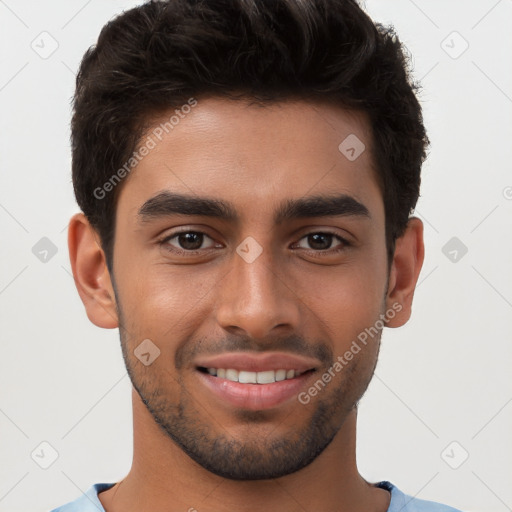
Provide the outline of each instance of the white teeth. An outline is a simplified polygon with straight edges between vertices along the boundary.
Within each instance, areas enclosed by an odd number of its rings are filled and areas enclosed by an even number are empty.
[[[277,381],[281,381],[286,379],[287,372],[283,369],[281,369],[276,371],[275,380]]]
[[[237,370],[233,369],[226,369],[226,371],[225,378],[231,381],[238,382],[238,376],[239,372]]]
[[[267,384],[294,378],[302,374],[301,372],[294,370],[288,370],[282,369],[257,372],[247,371],[240,371],[233,369],[218,369],[211,367],[206,369],[210,375],[236,382],[247,384]]]
[[[256,376],[257,378],[257,383],[262,384],[266,384],[275,382],[275,371],[271,370],[267,371],[257,372]]]
[[[255,384],[257,382],[256,377],[256,372],[242,371],[240,371],[238,377],[238,382],[243,383],[253,383]]]

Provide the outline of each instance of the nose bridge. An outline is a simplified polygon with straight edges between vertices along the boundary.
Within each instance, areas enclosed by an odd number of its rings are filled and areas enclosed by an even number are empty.
[[[249,236],[242,241],[237,248],[230,263],[232,268],[220,285],[222,289],[218,296],[217,319],[220,325],[226,329],[240,329],[253,338],[262,338],[269,334],[272,329],[278,326],[296,327],[299,316],[298,305],[290,288],[290,284],[286,284],[286,273],[276,267],[279,263],[271,251],[269,237],[265,237],[265,245],[261,245],[255,238]]]

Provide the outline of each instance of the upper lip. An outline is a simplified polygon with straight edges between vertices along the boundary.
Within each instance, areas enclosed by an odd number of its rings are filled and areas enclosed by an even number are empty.
[[[226,353],[214,356],[199,358],[195,363],[196,367],[211,368],[234,369],[240,371],[251,371],[256,372],[281,369],[288,370],[295,370],[302,372],[316,368],[320,365],[319,361],[315,359],[283,352],[270,352],[259,354],[252,354],[237,352],[235,353]]]

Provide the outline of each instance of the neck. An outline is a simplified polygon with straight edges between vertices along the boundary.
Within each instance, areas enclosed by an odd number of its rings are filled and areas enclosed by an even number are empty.
[[[132,392],[134,426],[134,450],[132,468],[126,477],[109,490],[100,493],[99,498],[106,512],[128,512],[144,510],[156,510],[200,512],[226,512],[234,510],[243,510],[247,512],[261,512],[272,510],[283,512],[295,512],[307,510],[335,510],[339,512],[354,512],[365,511],[386,512],[390,499],[389,492],[375,487],[364,480],[358,473],[356,462],[356,409],[351,412],[331,443],[311,464],[292,474],[272,480],[240,481],[229,480],[211,473],[200,466],[186,454],[157,425],[136,392]]]

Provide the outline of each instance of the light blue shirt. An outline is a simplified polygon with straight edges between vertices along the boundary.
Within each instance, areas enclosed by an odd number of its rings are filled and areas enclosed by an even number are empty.
[[[434,502],[418,499],[405,494],[388,481],[381,481],[374,486],[385,489],[391,492],[391,501],[387,512],[461,512],[461,511],[451,507]],[[98,497],[98,493],[107,490],[116,483],[97,483],[89,488],[83,495],[74,501],[50,511],[53,512],[105,512],[105,511]]]

